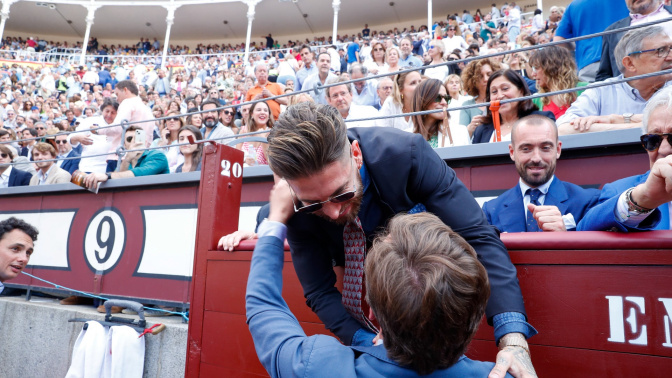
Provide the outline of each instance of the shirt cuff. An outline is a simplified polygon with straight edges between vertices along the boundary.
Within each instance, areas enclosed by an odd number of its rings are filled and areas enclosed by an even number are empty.
[[[572,214],[570,213],[569,213],[562,216],[563,222],[567,231],[568,230],[576,229],[576,222]]]
[[[522,313],[516,312],[507,312],[494,315],[493,320],[495,341],[497,345],[499,341],[504,335],[511,333],[521,333],[528,339],[537,334],[538,332],[535,328],[526,321],[526,317]]]
[[[623,225],[628,227],[635,228],[650,215],[652,214],[652,212],[646,213],[640,213],[628,210],[628,204],[626,196],[627,190],[621,194],[617,202],[617,206],[615,210],[615,215],[617,220]]]
[[[361,346],[366,347],[373,346],[373,340],[376,336],[375,334],[363,328],[361,328],[355,332],[352,338],[351,346]]]
[[[265,236],[272,236],[277,238],[283,242],[286,239],[287,229],[286,225],[280,222],[264,219],[260,225],[258,229],[258,237],[261,238]]]

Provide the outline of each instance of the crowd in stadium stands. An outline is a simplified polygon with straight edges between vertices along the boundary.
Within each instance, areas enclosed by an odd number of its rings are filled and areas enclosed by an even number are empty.
[[[578,41],[574,55],[569,44],[451,64],[458,59],[477,57],[600,31],[612,24],[625,25],[666,17],[672,9],[661,0],[648,1],[656,6],[633,6],[629,0],[614,3],[602,1],[574,1],[568,8],[552,7],[546,21],[538,10],[525,22],[515,2],[488,10],[449,15],[445,21],[433,24],[431,35],[426,26],[372,32],[367,24],[359,34],[340,36],[337,45],[327,38],[315,37],[312,43],[289,42],[281,46],[269,33],[264,44],[253,43],[248,63],[242,61],[244,45],[199,45],[192,49],[182,46],[170,47],[171,58],[181,61],[161,69],[161,43],[142,38],[135,46],[105,46],[90,38],[88,54],[109,55],[108,59],[89,57],[84,65],[78,65],[79,54],[67,55],[68,44],[8,37],[2,42],[6,59],[60,48],[60,55],[54,62],[33,63],[6,62],[0,72],[0,138],[12,161],[25,164],[13,167],[41,177],[32,184],[62,182],[54,178],[51,165],[72,175],[77,169],[101,180],[131,175],[163,173],[163,168],[146,171],[133,168],[145,158],[127,161],[115,154],[117,148],[127,143],[118,128],[103,127],[136,117],[142,121],[139,146],[160,147],[171,173],[200,170],[200,151],[175,145],[191,137],[228,142],[239,133],[269,130],[286,107],[305,100],[335,106],[346,121],[434,109],[447,110],[432,115],[348,122],[348,127],[387,126],[421,134],[434,148],[495,141],[495,115],[484,106],[454,111],[450,108],[584,86],[596,79],[616,80],[670,68],[668,24],[605,37],[601,47],[598,39]],[[667,83],[667,75],[648,79],[506,104],[498,112],[502,140],[510,140],[513,123],[527,115],[538,114],[558,121],[559,135],[641,126],[641,113],[650,96]],[[267,164],[265,143],[247,141],[236,146],[245,152],[245,165]],[[585,18],[597,3],[610,3],[597,28]],[[326,88],[322,86],[415,67],[415,71]],[[308,92],[246,105],[239,104],[300,90]],[[44,160],[46,156],[71,159],[33,165],[24,161]],[[3,174],[0,186],[26,185]],[[64,137],[54,136],[61,131],[81,131]],[[644,48],[651,45],[665,46],[652,52]],[[169,115],[176,119],[154,120]]]

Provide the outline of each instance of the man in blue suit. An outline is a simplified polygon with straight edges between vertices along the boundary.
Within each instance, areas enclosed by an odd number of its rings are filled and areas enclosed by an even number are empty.
[[[79,153],[73,149],[67,139],[67,135],[59,135],[55,137],[55,142],[58,150],[58,154],[57,159],[63,159],[68,158],[68,160],[58,160],[57,165],[62,169],[69,172],[72,175],[75,171],[79,169],[79,165],[81,158]]]
[[[520,179],[519,184],[493,200],[487,202],[482,206],[489,223],[495,226],[502,232],[568,231],[576,229],[576,225],[590,208],[596,204],[600,193],[598,189],[584,189],[579,186],[559,180],[554,175],[557,160],[560,156],[562,143],[558,139],[557,125],[547,117],[532,115],[519,120],[513,127],[511,144],[509,144],[510,156],[515,163]]]
[[[670,202],[672,198],[672,126],[669,121],[672,117],[672,88],[668,87],[660,91],[649,100],[643,114],[643,130],[645,134],[641,136],[642,145],[647,151],[650,163],[650,170],[644,174],[628,177],[605,185],[599,199],[599,204],[589,211],[577,227],[578,231],[599,230],[614,230],[624,232],[648,230],[670,230]]]
[[[345,346],[333,337],[322,335],[307,336],[282,297],[282,274],[287,221],[294,213],[289,185],[282,179],[271,192],[269,217],[259,226],[259,237],[252,260],[246,295],[247,320],[259,359],[271,377],[361,377],[434,375],[440,377],[485,377],[495,364],[469,360],[463,355],[484,313],[489,291],[487,273],[480,263],[474,250],[462,237],[447,226],[437,216],[427,213],[397,215],[390,220],[388,229],[380,233],[369,250],[365,272],[368,302],[381,327],[380,342],[373,346]]]
[[[28,172],[19,170],[10,165],[14,157],[13,151],[5,145],[0,145],[0,189],[2,188],[18,186],[28,186],[32,177],[32,175]]]

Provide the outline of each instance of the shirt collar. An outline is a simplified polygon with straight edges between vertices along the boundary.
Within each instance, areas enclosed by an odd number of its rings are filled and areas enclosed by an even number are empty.
[[[0,176],[4,177],[4,180],[8,181],[9,179],[10,173],[11,175],[12,165],[8,166],[2,174],[0,174]]]
[[[554,174],[546,183],[536,188],[540,190],[543,195],[546,195],[554,178]],[[523,178],[519,179],[519,186],[521,190],[523,198],[525,196],[528,189],[531,189],[531,187],[524,183],[522,179]]]
[[[54,168],[56,165],[57,164],[52,164],[52,165],[49,169],[45,175],[41,169],[37,171],[38,178],[41,180],[46,180],[49,176],[51,172]]]
[[[659,13],[663,10],[664,6],[664,2],[661,2],[658,8],[654,11],[646,15],[636,14],[634,14],[630,13],[630,18],[633,20],[639,20],[647,18],[655,15]]]

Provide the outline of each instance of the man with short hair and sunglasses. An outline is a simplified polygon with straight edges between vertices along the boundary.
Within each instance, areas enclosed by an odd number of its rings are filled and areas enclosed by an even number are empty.
[[[644,110],[641,141],[649,156],[650,170],[643,174],[625,178],[605,185],[598,200],[599,204],[591,209],[578,224],[577,231],[615,230],[623,232],[653,230],[670,230],[672,222],[670,221],[672,193],[668,183],[672,180],[672,125],[669,121],[672,117],[672,87],[667,87],[652,97]]]
[[[346,345],[372,346],[378,329],[371,321],[364,296],[362,273],[367,248],[390,218],[399,213],[431,212],[465,238],[479,254],[481,261],[488,271],[493,292],[486,311],[489,323],[494,325],[495,340],[501,349],[495,374],[502,378],[511,365],[519,378],[536,376],[527,349],[526,339],[537,333],[527,320],[515,269],[495,228],[489,225],[479,205],[454,173],[421,136],[392,128],[347,128],[335,107],[306,102],[289,107],[280,117],[269,134],[267,155],[270,167],[274,174],[287,181],[292,192],[295,213],[287,224],[287,236],[295,269],[303,288],[307,303],[326,326]],[[343,282],[342,290],[337,287],[337,282]]]
[[[60,135],[56,135],[54,141],[56,145],[58,152],[57,158],[59,159],[57,162],[58,167],[68,172],[72,175],[75,171],[79,169],[80,158],[81,156],[77,151],[73,149],[71,145],[68,141],[68,135],[64,134]]]
[[[595,88],[585,90],[572,104],[562,117],[557,120],[559,134],[563,135],[586,132],[605,131],[639,127],[642,119],[641,114],[649,99],[662,88],[668,86],[672,78],[672,74],[665,74],[642,79]],[[654,73],[672,68],[672,55],[670,51],[672,40],[661,26],[652,26],[647,28],[634,29],[626,33],[616,47],[614,53],[622,75],[606,80],[605,82],[647,74]]]

